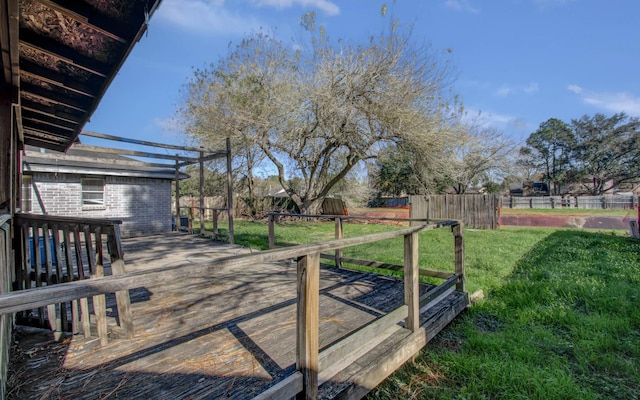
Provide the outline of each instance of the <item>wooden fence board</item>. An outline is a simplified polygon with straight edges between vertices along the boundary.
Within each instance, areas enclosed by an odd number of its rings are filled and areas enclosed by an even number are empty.
[[[410,206],[411,204],[410,217],[413,219],[426,218],[431,220],[452,219],[462,220],[467,227],[478,229],[497,229],[498,223],[499,198],[495,195],[432,195],[420,196],[410,196]]]

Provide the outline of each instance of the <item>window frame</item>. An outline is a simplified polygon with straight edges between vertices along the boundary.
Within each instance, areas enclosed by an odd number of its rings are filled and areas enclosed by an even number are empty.
[[[104,209],[106,208],[105,199],[105,191],[106,181],[105,177],[88,176],[81,178],[81,205],[83,210],[89,210]],[[95,198],[87,198],[86,194],[101,194],[101,199]],[[101,186],[96,182],[101,182],[102,190],[95,190],[95,187]],[[86,186],[94,186],[87,189]]]

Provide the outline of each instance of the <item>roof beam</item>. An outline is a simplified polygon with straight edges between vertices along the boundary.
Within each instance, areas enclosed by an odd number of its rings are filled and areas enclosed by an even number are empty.
[[[76,125],[72,121],[68,121],[64,119],[38,112],[23,108],[22,111],[22,117],[27,120],[35,121],[39,121],[46,124],[50,124],[65,129],[74,130]]]
[[[104,78],[109,74],[110,70],[107,65],[94,59],[80,54],[72,48],[61,44],[47,37],[26,29],[20,29],[20,44],[33,49],[50,55],[53,57]]]
[[[87,106],[66,96],[60,94],[54,91],[46,89],[30,83],[22,82],[21,85],[21,92],[29,94],[35,97],[61,105],[70,108],[72,108],[83,113],[87,111]]]
[[[84,25],[100,33],[124,44],[127,45],[128,41],[112,31],[117,30],[118,23],[114,22],[109,22],[102,18],[90,18],[77,12],[73,11],[73,9],[77,9],[77,2],[72,3],[72,2],[57,0],[58,1],[43,0],[39,0],[40,3],[48,7],[57,11],[65,16],[83,24]]]
[[[74,92],[91,98],[95,98],[93,91],[89,88],[74,82],[65,75],[28,61],[24,60],[21,63],[21,73],[34,79],[42,81]]]
[[[75,61],[71,59],[59,54],[52,50],[43,48],[27,42],[21,40],[21,46],[26,48],[30,48],[37,52],[42,53],[57,59],[67,64],[71,65],[95,75],[103,78],[106,77],[106,74],[98,69]]]
[[[21,101],[22,109],[46,115],[70,122],[70,123],[77,124],[81,117],[59,110],[53,107],[43,105],[33,101],[22,98]]]

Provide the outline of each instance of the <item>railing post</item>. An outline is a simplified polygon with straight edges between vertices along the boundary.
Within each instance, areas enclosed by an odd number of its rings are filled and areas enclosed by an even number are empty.
[[[408,306],[408,315],[405,321],[405,328],[415,332],[420,326],[419,304],[419,286],[418,255],[418,233],[412,233],[404,236],[404,304]]]
[[[212,220],[213,226],[213,235],[214,239],[217,239],[218,235],[218,211],[217,209],[213,209],[213,216],[212,214],[213,222]]]
[[[465,278],[464,255],[464,224],[461,220],[459,224],[452,227],[452,231],[454,236],[455,250],[455,273],[458,278],[456,286],[456,290],[461,291],[465,291]]]
[[[275,215],[271,213],[270,213],[268,217],[268,239],[269,249],[271,249],[275,248]]]
[[[111,261],[112,275],[118,275],[126,273],[123,257],[124,255],[121,244],[119,225],[115,224],[114,223],[112,232],[110,232],[108,239],[108,244]],[[130,305],[129,290],[122,290],[115,293],[120,323],[124,330],[127,338],[133,338],[134,333],[133,318]]]
[[[200,231],[200,235],[204,236],[205,231],[204,222],[205,222],[204,215],[204,185],[205,181],[204,176],[204,152],[201,151],[199,154],[199,202],[200,202],[199,206],[200,216],[199,214]]]
[[[319,285],[320,253],[314,253],[299,258],[297,265],[297,337],[296,368],[303,374],[303,391],[296,396],[298,400],[306,400],[317,399],[318,393],[319,337]]]
[[[343,239],[343,219],[340,217],[335,217],[335,239]],[[335,266],[338,268],[342,268],[342,259],[343,253],[342,248],[335,249]]]

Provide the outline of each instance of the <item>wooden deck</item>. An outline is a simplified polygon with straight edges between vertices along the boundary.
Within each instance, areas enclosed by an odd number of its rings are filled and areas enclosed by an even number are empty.
[[[8,398],[75,399],[125,398],[130,399],[214,399],[218,398],[241,399],[252,398],[295,372],[296,352],[296,262],[292,261],[246,266],[220,266],[208,277],[186,275],[170,282],[138,288],[131,291],[131,308],[135,323],[133,339],[124,339],[113,322],[109,324],[109,343],[102,346],[97,338],[86,339],[79,335],[55,343],[47,333],[18,330],[19,346],[15,348]],[[332,344],[398,308],[404,301],[403,280],[329,267],[322,267],[320,274],[320,349],[334,349],[320,354],[320,398],[360,397],[393,371],[380,370],[380,365],[391,359],[403,361],[408,359],[467,306],[469,300],[466,293],[449,290],[421,309],[421,328],[412,332],[396,324],[343,353]],[[158,267],[208,262],[217,258],[248,253],[248,249],[181,234],[123,240],[127,273]],[[421,284],[420,293],[425,294],[431,287]]]

